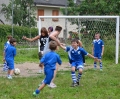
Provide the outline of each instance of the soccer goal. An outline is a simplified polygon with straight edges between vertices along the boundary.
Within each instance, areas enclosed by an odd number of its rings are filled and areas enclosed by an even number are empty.
[[[41,34],[40,31],[42,27],[44,27],[49,28],[47,27],[52,26],[55,30],[55,26],[59,25],[63,27],[62,31],[59,36],[60,41],[67,44],[68,45],[70,44],[70,40],[73,38],[79,38],[82,42],[83,43],[83,47],[90,53],[92,52],[92,42],[94,38],[94,36],[96,32],[100,33],[101,37],[102,41],[103,40],[105,45],[105,49],[103,57],[108,59],[111,60],[115,60],[115,63],[118,64],[119,56],[119,21],[119,16],[39,16],[38,26],[39,30],[39,35]],[[40,46],[40,43],[38,41],[39,46]],[[37,48],[40,50],[39,47]]]

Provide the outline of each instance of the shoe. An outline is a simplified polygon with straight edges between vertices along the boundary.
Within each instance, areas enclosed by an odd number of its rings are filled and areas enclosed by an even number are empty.
[[[38,74],[39,73],[43,73],[43,70],[39,70]]]
[[[77,82],[78,87],[79,86],[79,82]]]
[[[33,92],[33,96],[37,97],[35,96],[39,95],[35,93],[37,92]]]
[[[101,68],[100,71],[103,71]]]
[[[94,69],[95,70],[96,70],[95,66]]]
[[[7,77],[8,79],[12,79],[12,76],[8,75]]]
[[[72,87],[76,87],[78,84],[74,82],[73,82],[71,86]]]
[[[51,88],[56,88],[57,86],[52,82],[47,86]]]

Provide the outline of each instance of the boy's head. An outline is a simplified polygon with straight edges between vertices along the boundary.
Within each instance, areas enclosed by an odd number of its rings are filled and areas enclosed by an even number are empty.
[[[55,31],[61,32],[62,28],[61,26],[56,26]]]
[[[52,26],[48,28],[48,32],[52,32],[53,31],[53,27]]]
[[[57,43],[55,41],[51,41],[49,44],[49,45],[50,50],[54,50],[53,51],[57,49]]]
[[[13,37],[10,35],[7,36],[8,41],[11,41],[9,40]]]
[[[76,39],[73,39],[71,42],[71,46],[75,49],[78,47],[79,43],[80,42]]]
[[[10,40],[10,44],[14,46],[16,46],[16,42],[17,42],[15,38],[11,38]]]
[[[48,32],[46,28],[44,27],[42,27],[41,30],[41,35],[44,36],[48,36]]]
[[[95,39],[98,39],[96,40],[100,39],[100,33],[96,33],[95,35]]]

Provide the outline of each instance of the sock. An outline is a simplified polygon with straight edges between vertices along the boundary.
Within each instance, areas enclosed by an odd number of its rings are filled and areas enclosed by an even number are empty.
[[[100,62],[100,69],[102,69],[102,62]]]
[[[82,74],[78,73],[77,83],[78,81],[79,83],[79,81],[81,78]]]
[[[38,94],[40,93],[40,90],[36,89],[35,93],[36,91],[36,94]]]
[[[94,68],[98,67],[97,66],[97,63],[95,61],[94,63]]]
[[[76,81],[76,76],[75,72],[72,72],[71,70],[71,74],[73,82],[76,83],[77,79]]]

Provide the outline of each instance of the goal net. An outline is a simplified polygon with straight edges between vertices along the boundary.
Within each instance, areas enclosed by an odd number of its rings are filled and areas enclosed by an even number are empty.
[[[38,26],[39,30],[39,35],[41,34],[40,31],[42,27],[46,27],[48,30],[48,27],[52,26],[54,30],[55,28],[55,26],[59,25],[63,27],[61,34],[60,32],[59,38],[61,42],[66,43],[66,45],[69,45],[72,38],[78,38],[82,41],[84,49],[90,53],[92,53],[92,41],[94,40],[94,36],[96,32],[100,33],[101,37],[101,38],[104,42],[105,46],[105,49],[103,57],[106,59],[113,60],[115,60],[115,63],[118,64],[119,54],[119,16],[39,16]],[[40,43],[38,41],[38,43],[40,47]],[[38,48],[40,48],[39,46]]]

